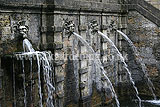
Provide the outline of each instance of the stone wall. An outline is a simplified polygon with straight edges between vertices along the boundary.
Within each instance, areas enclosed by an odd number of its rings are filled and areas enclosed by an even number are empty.
[[[99,54],[104,67],[107,72],[107,75],[116,87],[119,83],[128,83],[128,73],[123,69],[113,48],[108,42],[97,34],[91,35],[88,25],[93,20],[97,20],[99,26],[99,30],[108,36],[115,44],[125,58],[133,77],[137,81],[142,81],[144,76],[138,63],[136,63],[135,58],[132,51],[122,36],[120,35],[111,28],[107,27],[113,22],[116,28],[127,34],[134,43],[138,50],[147,67],[149,75],[154,78],[159,75],[159,47],[158,49],[159,41],[159,37],[160,29],[154,24],[138,13],[134,11],[127,13],[127,10],[122,7],[123,0],[86,0],[88,1],[80,0],[40,0],[42,1],[31,0],[26,2],[22,1],[10,0],[5,2],[1,0],[2,4],[0,18],[0,54],[2,61],[1,65],[4,70],[0,70],[0,77],[0,85],[1,87],[1,78],[3,82],[3,88],[0,87],[0,104],[2,100],[9,102],[10,106],[16,98],[18,106],[23,106],[23,97],[18,97],[23,95],[23,88],[16,86],[17,92],[21,91],[14,100],[13,95],[13,90],[9,90],[8,94],[3,92],[7,86],[8,90],[15,84],[9,76],[13,75],[15,71],[17,75],[21,71],[21,67],[18,66],[18,62],[13,64],[12,62],[5,59],[8,54],[10,60],[15,59],[9,55],[11,54],[23,51],[22,46],[22,39],[16,33],[14,26],[18,21],[22,20],[26,21],[26,24],[29,28],[28,38],[32,43],[35,50],[46,51],[51,51],[54,56],[54,71],[54,78],[56,91],[54,96],[55,98],[55,103],[56,107],[71,106],[95,106],[103,104],[111,100],[111,94],[104,94],[104,90],[108,90],[108,93],[110,93],[107,82],[105,82],[101,73],[96,71],[100,68],[95,68],[91,60],[84,59],[70,60],[70,55],[84,55],[91,54],[85,46],[73,35],[64,32],[63,27],[64,21],[68,19],[73,21],[75,25],[75,32],[81,35],[92,47],[97,54]],[[27,93],[29,94],[33,94],[33,100],[30,104],[34,106],[38,106],[38,91],[37,85],[38,83],[36,71],[36,65],[34,68],[34,88],[33,93]],[[14,69],[12,65],[9,71],[7,65],[11,64],[15,65]],[[27,74],[29,69],[26,66],[25,70]],[[45,99],[45,89],[43,89],[44,94],[43,98]],[[1,75],[5,70],[7,72],[3,75]],[[18,79],[23,79],[20,77],[14,76]],[[7,99],[6,95],[10,97],[9,101]],[[28,80],[26,85],[31,83]],[[28,85],[27,87],[28,91],[30,88]],[[29,74],[26,78],[29,79]],[[16,10],[16,6],[19,5]],[[63,55],[69,55],[64,57]]]
[[[158,49],[159,44],[160,36],[159,38],[160,29],[158,26],[153,23],[137,12],[135,11],[130,11],[128,15],[128,24],[127,33],[130,39],[132,40],[138,51],[140,56],[138,57],[142,58],[142,60],[146,66],[147,68],[148,77],[152,79],[151,80],[154,84],[156,88],[156,95],[159,96],[158,82],[157,79],[159,75],[159,53],[159,47]],[[138,84],[139,88],[140,94],[145,95],[150,95],[147,90],[149,90],[147,86],[144,86],[145,83],[146,85],[146,82],[142,82],[142,81],[146,81],[146,79],[143,74],[142,69],[139,63],[137,63],[135,56],[131,53],[133,53],[133,51],[129,46],[125,45],[126,48],[127,46],[127,54],[129,55],[128,60],[128,64],[130,69],[132,73],[132,77],[135,79],[142,80],[136,84]],[[142,86],[141,82],[144,84]]]
[[[101,73],[92,74],[94,69],[91,60],[85,59],[70,60],[69,57],[57,57],[56,55],[77,55],[81,54],[85,55],[89,54],[88,49],[79,41],[73,35],[71,36],[63,31],[63,24],[65,19],[73,20],[75,24],[75,32],[81,35],[92,46],[95,51],[99,54],[106,48],[104,43],[102,46],[101,37],[96,35],[90,35],[88,31],[89,30],[88,26],[89,22],[93,20],[97,20],[100,28],[101,28],[102,24],[106,25],[110,23],[110,20],[115,20],[122,16],[117,13],[121,12],[121,6],[117,0],[107,0],[81,1],[75,0],[70,1],[66,0],[57,0],[53,1],[29,1],[23,2],[19,1],[4,1],[8,3],[2,3],[2,12],[0,15],[0,20],[1,39],[0,43],[1,47],[1,51],[3,69],[8,72],[7,67],[3,63],[16,65],[15,67],[11,66],[10,70],[16,71],[13,73],[5,74],[5,78],[9,75],[8,79],[3,79],[4,83],[2,88],[10,87],[10,89],[15,88],[18,94],[14,95],[14,89],[9,91],[9,93],[7,94],[3,92],[3,95],[8,97],[2,97],[2,100],[7,101],[8,104],[13,105],[13,102],[16,101],[17,106],[23,106],[24,92],[22,85],[13,85],[15,80],[15,84],[20,81],[22,82],[22,76],[18,77],[18,73],[22,74],[21,73],[21,66],[17,66],[22,64],[15,60],[14,64],[10,61],[8,62],[5,61],[6,55],[12,54],[16,52],[22,52],[22,39],[16,33],[14,26],[18,21],[22,20],[26,21],[26,25],[29,26],[29,30],[28,37],[32,43],[35,50],[51,51],[55,56],[54,65],[54,78],[56,90],[55,97],[55,104],[57,107],[70,106],[88,106],[92,104],[96,105],[99,104],[106,103],[111,97],[106,100],[106,96],[104,97],[101,92],[102,88],[101,77]],[[25,68],[26,75],[26,79],[27,95],[33,95],[33,101],[30,101],[30,97],[27,96],[28,105],[34,106],[38,106],[38,83],[36,71],[36,65],[33,72],[34,80],[33,90],[30,94],[30,84],[28,72],[28,67]],[[116,37],[113,32],[113,34],[109,36],[116,41]],[[41,89],[43,90],[43,98],[45,101],[45,89]],[[14,9],[16,5],[20,6],[16,10]],[[108,14],[107,12],[114,12],[114,15],[111,13]],[[94,100],[99,100],[96,104]],[[12,56],[8,59],[13,60]],[[96,84],[93,84],[93,81],[96,81]],[[25,66],[31,66],[27,65],[25,62]],[[13,74],[17,76],[12,77]],[[17,79],[12,81],[13,78]],[[107,6],[109,8],[104,8]],[[102,30],[105,32],[105,29]]]
[[[134,43],[140,53],[140,57],[142,57],[143,61],[147,65],[148,71],[150,76],[158,76],[159,71],[158,73],[159,68],[158,63],[159,62],[158,55],[158,47],[157,47],[159,43],[159,34],[160,30],[158,26],[155,25],[155,24],[148,20],[144,17],[138,13],[134,11],[135,12],[129,12],[128,21],[128,35]],[[132,57],[129,59],[132,60]],[[134,64],[129,64],[132,65],[136,65]]]

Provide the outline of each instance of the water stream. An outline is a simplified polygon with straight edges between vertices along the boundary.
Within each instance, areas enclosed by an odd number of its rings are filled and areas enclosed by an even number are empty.
[[[53,100],[54,102],[53,94],[55,90],[55,89],[52,82],[52,77],[53,77],[51,72],[53,71],[52,68],[51,64],[52,62],[51,63],[52,58],[52,54],[49,52],[43,52],[35,51],[32,46],[32,45],[29,41],[28,39],[24,39],[23,41],[23,45],[24,53],[20,54],[23,56],[27,56],[26,55],[30,57],[32,57],[36,56],[38,69],[38,85],[39,99],[40,97],[39,103],[40,107],[43,107],[42,100],[42,94],[41,79],[41,74],[40,76],[41,68],[42,65],[43,73],[44,82],[46,83],[47,89],[47,98],[46,103],[47,107],[54,107],[54,105]],[[32,62],[31,60],[33,59],[30,59],[31,66],[30,70],[31,76],[32,74]],[[31,84],[32,86],[32,82],[31,80]],[[31,86],[31,90],[32,92],[32,88]],[[32,75],[31,78],[32,80]],[[31,98],[32,100],[32,97]]]
[[[119,104],[118,98],[116,94],[113,86],[109,78],[107,77],[106,72],[104,69],[104,67],[103,67],[101,62],[99,58],[96,58],[94,61],[95,65],[99,68],[100,68],[102,73],[106,79],[109,84],[111,90],[113,95],[114,95],[114,96],[116,103],[117,107],[120,107],[120,102]],[[88,51],[90,51],[95,57],[96,55],[96,53],[93,49],[88,43],[87,41],[83,39],[80,35],[74,32],[73,33],[88,49]]]
[[[33,64],[32,66],[32,58],[28,59],[30,60],[30,79],[31,83],[30,81],[31,85],[31,90],[30,94],[31,92],[30,96],[31,104],[32,102],[32,93],[33,87],[32,86],[33,84],[32,77],[33,79],[32,74],[33,76],[32,68]]]
[[[120,57],[120,61],[122,62],[124,68],[127,72],[129,77],[130,82],[132,83],[134,89],[135,89],[137,100],[138,98],[139,103],[139,107],[141,107],[141,100],[139,96],[139,93],[136,86],[135,87],[135,83],[132,78],[131,73],[128,68],[128,66],[125,62],[124,58],[121,53],[120,53],[118,49],[114,44],[108,37],[108,36],[99,31],[98,32],[99,36],[100,35],[107,40],[110,44],[110,45],[114,47],[116,51],[118,56]]]
[[[128,36],[119,30],[117,30],[118,34],[119,32],[129,44],[133,51],[136,59],[140,64],[144,75],[147,80],[147,84],[154,98],[155,101],[157,99],[155,94],[153,90],[155,90],[155,88],[153,84],[148,76],[147,69],[141,57],[138,56],[140,56],[139,53],[133,43],[128,37]]]
[[[24,107],[27,107],[26,95],[27,95],[26,91],[26,87],[25,83],[26,85],[25,79],[26,81],[25,77],[24,66],[24,59],[22,59],[22,72],[23,70],[22,74],[23,72],[22,78],[23,76],[23,83],[24,95]]]

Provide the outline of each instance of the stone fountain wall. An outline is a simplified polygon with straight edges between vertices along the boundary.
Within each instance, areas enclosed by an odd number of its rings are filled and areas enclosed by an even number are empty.
[[[134,11],[129,13],[122,7],[123,0],[53,0],[55,1],[47,0],[40,0],[19,1],[13,0],[5,1],[1,0],[2,3],[0,9],[0,53],[2,60],[0,72],[0,104],[4,106],[4,104],[12,107],[14,101],[16,98],[18,106],[23,106],[23,91],[22,86],[20,89],[15,99],[13,97],[13,89],[12,91],[13,83],[13,71],[22,72],[15,62],[15,68],[13,68],[13,59],[12,54],[15,52],[19,52],[23,51],[22,46],[22,40],[16,34],[14,27],[15,23],[21,20],[25,20],[28,27],[29,25],[29,32],[28,37],[36,50],[49,50],[55,55],[53,63],[54,63],[55,83],[56,90],[55,99],[56,105],[57,107],[70,106],[96,106],[110,101],[110,93],[104,97],[102,90],[102,86],[100,73],[93,74],[94,69],[91,61],[84,58],[83,60],[72,60],[68,57],[63,57],[64,54],[71,55],[83,54],[84,55],[89,54],[86,47],[73,36],[69,37],[70,35],[64,33],[62,25],[65,18],[66,19],[73,20],[76,26],[75,32],[81,35],[93,48],[100,56],[108,76],[116,87],[120,83],[128,82],[128,78],[126,73],[120,65],[115,56],[113,58],[113,49],[110,49],[110,45],[103,39],[99,36],[95,35],[90,35],[88,25],[93,19],[98,21],[99,28],[104,34],[108,34],[109,38],[113,41],[122,53],[134,74],[134,78],[138,81],[143,79],[143,77],[139,77],[140,71],[137,64],[134,64],[134,59],[132,56],[132,52],[123,38],[110,28],[109,30],[107,26],[113,21],[116,27],[122,31],[128,34],[131,39],[138,48],[144,58],[149,69],[153,70],[154,75],[158,76],[158,40],[159,28],[155,25]],[[36,67],[33,74],[34,76],[34,99],[31,103],[32,106],[38,106],[38,98],[37,86],[37,80]],[[92,77],[94,77],[97,84],[93,83]],[[152,63],[147,60],[149,57],[154,62]],[[152,28],[154,28],[154,32],[150,32]],[[149,26],[149,29],[143,26]],[[148,34],[146,40],[145,34]],[[21,76],[16,78],[22,79]],[[27,74],[29,70],[25,70]],[[9,91],[5,89],[10,89]]]
[[[150,77],[153,82],[154,86],[156,87],[156,91],[155,92],[158,97],[159,95],[159,73],[160,69],[159,62],[159,42],[160,38],[159,36],[160,32],[160,28],[155,24],[147,19],[136,11],[130,11],[128,15],[128,24],[127,33],[129,37],[133,42],[137,49],[138,49],[140,56],[145,64],[147,68],[147,72],[149,77]],[[128,64],[133,74],[133,78],[136,78],[142,81],[145,81],[143,74],[139,65],[139,63],[136,63],[135,58],[132,53],[134,51],[131,51],[129,46],[127,52],[130,57],[128,57]],[[139,86],[140,93],[143,95],[149,95],[148,88],[145,86],[147,84],[143,82],[142,83],[140,82],[136,84],[140,84]],[[145,85],[143,85],[144,83]]]

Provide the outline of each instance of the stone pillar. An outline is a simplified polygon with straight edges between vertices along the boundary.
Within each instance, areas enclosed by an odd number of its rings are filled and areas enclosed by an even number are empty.
[[[3,69],[1,67],[1,55],[0,58],[0,106],[2,106],[3,98]]]
[[[102,38],[101,55],[102,59],[102,63],[104,68],[107,73],[108,74],[106,74],[114,86],[115,85],[118,83],[118,58],[117,53],[114,48],[105,38]],[[117,34],[113,28],[111,28],[111,24],[115,27],[119,26],[117,24],[117,20],[118,18],[117,14],[112,14],[112,15],[104,13],[102,15],[102,23],[101,28],[103,29],[101,29],[104,34],[108,36],[115,45],[116,47],[117,45]],[[104,80],[102,76],[102,81],[103,81],[102,83],[105,94],[105,96],[103,100],[104,102],[102,103],[105,103],[110,100],[112,99],[112,95],[107,93],[110,93],[110,90],[108,86],[109,85],[105,79]]]
[[[63,42],[66,42],[64,41],[63,40],[63,39],[62,22],[61,24],[62,20],[58,20],[58,18],[57,20],[58,16],[54,15],[54,23],[55,21],[54,26],[55,30],[54,31],[54,42],[56,46],[55,49],[54,53],[55,55],[54,67],[55,73],[55,86],[56,90],[55,105],[57,107],[63,107],[64,105],[64,84],[65,84],[64,80],[66,76],[65,72],[65,68],[64,55],[63,57],[64,53],[64,46]]]
[[[63,29],[64,19],[65,21],[68,17],[68,20],[72,20],[75,24],[75,32],[77,32],[78,24],[78,17],[75,15],[69,16],[70,13],[66,12],[65,14],[59,14],[60,11],[55,11],[54,20],[54,25],[57,30],[60,28],[61,28],[61,32],[55,32],[54,35],[54,43],[56,44],[55,57],[55,69],[56,87],[56,92],[57,96],[56,101],[56,106],[59,107],[68,106],[75,105],[73,106],[78,106],[79,94],[79,85],[78,66],[78,60],[74,60],[72,57],[78,53],[77,45],[78,47],[78,42],[75,36],[68,33],[64,30]]]
[[[91,54],[88,50],[88,49],[83,43],[79,42],[79,51],[80,51],[79,53],[80,57],[79,61],[80,65],[79,67],[80,67],[79,71],[80,87],[81,100],[80,102],[81,106],[84,106],[88,103],[90,95],[91,95],[92,89],[92,81],[90,73],[91,75],[91,65],[89,65],[89,59],[84,57],[85,56],[87,56]],[[88,20],[86,19],[88,19],[87,16],[84,15],[80,15],[80,24],[79,28],[80,34],[84,40],[90,40],[89,37],[89,35],[87,33],[88,28],[87,27]],[[85,13],[80,13],[83,14]]]
[[[127,48],[128,44],[127,42],[126,42],[122,36],[123,35],[118,34],[118,47],[120,52],[125,59],[126,64],[128,60]],[[122,31],[122,32],[126,34],[127,32],[127,28],[126,30],[127,26],[127,16],[123,15],[120,15],[119,18],[119,22],[118,29]],[[125,72],[121,65],[120,63],[121,63],[119,60],[119,72],[118,73],[119,77],[117,78],[119,78],[119,82],[123,82],[128,80],[127,78],[127,74],[128,75],[126,71]]]
[[[101,77],[101,73],[95,70],[93,63],[94,53],[90,52],[88,48],[85,45],[81,44],[80,45],[80,55],[88,56],[86,57],[88,58],[84,58],[80,59],[80,77],[81,85],[81,90],[82,106],[92,105],[91,104],[91,97],[93,89],[92,87],[93,85],[93,81],[95,81],[98,88],[100,84],[98,81],[100,81]],[[100,14],[98,13],[94,13],[90,14],[86,12],[81,12],[80,19],[80,27],[79,25],[80,34],[89,44],[94,50],[97,54],[100,54],[100,37],[96,35],[92,35],[89,30],[88,27],[89,23],[93,20],[97,20],[99,24],[100,22]]]

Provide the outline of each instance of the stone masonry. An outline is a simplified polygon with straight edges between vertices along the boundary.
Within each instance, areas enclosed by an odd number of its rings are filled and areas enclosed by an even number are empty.
[[[0,0],[0,68],[0,107],[15,107],[15,101],[18,107],[24,106],[23,101],[24,95],[22,83],[22,63],[13,57],[14,53],[23,51],[22,46],[22,40],[18,35],[15,29],[15,26],[18,21],[24,20],[29,28],[29,38],[35,50],[44,51],[51,51],[53,55],[54,75],[54,79],[53,77],[55,88],[54,101],[55,107],[89,107],[107,105],[112,99],[111,91],[108,86],[107,82],[102,82],[103,78],[101,72],[97,72],[99,68],[94,67],[92,60],[88,60],[85,56],[80,58],[81,55],[86,56],[90,53],[85,45],[80,42],[74,35],[66,32],[63,27],[65,20],[73,21],[75,26],[75,32],[84,38],[99,56],[106,71],[108,76],[116,89],[116,92],[124,92],[123,88],[117,87],[123,84],[129,83],[128,79],[128,75],[124,69],[123,69],[118,57],[109,43],[98,34],[91,34],[89,27],[89,23],[94,20],[96,20],[100,31],[107,35],[114,43],[118,48],[124,57],[126,62],[127,63],[138,88],[141,89],[140,94],[144,94],[144,90],[149,97],[150,93],[147,93],[147,89],[142,89],[141,85],[138,85],[145,79],[141,69],[136,61],[132,51],[126,41],[116,31],[109,27],[111,23],[118,29],[126,33],[135,45],[140,53],[140,55],[147,66],[148,73],[149,75],[156,85],[157,95],[160,96],[160,92],[158,82],[160,66],[159,65],[159,39],[160,30],[158,24],[158,19],[154,22],[152,15],[148,13],[144,15],[144,11],[134,7],[130,2],[130,0],[30,0],[26,1],[22,0],[19,1],[15,0]],[[29,67],[31,66],[27,59],[25,62],[25,66],[27,94],[27,103],[28,107],[39,107],[38,100],[39,99],[38,92],[38,82],[36,61],[33,58],[33,73],[29,74]],[[43,93],[43,105],[45,106],[45,88],[42,81]],[[33,76],[33,90],[31,93],[31,83],[30,76]],[[118,93],[119,97],[121,98],[123,94]],[[76,57],[78,59],[71,60]],[[108,93],[104,93],[106,89]],[[143,17],[148,14],[148,17]],[[33,96],[31,101],[30,96]],[[135,11],[137,9],[140,13]]]

